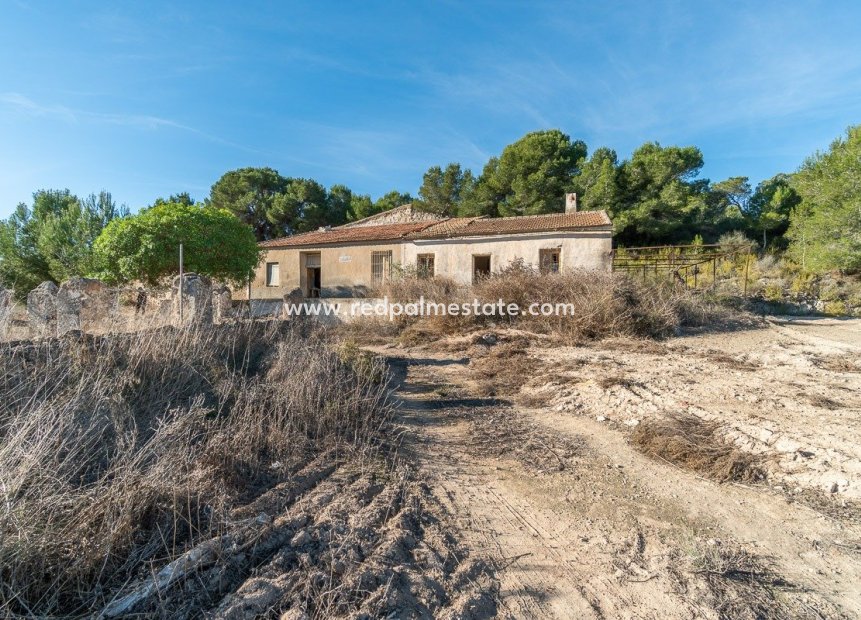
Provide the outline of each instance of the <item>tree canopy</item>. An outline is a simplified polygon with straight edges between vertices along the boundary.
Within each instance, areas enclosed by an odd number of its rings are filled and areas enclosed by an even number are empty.
[[[350,189],[343,185],[335,185],[328,189],[313,179],[284,177],[272,168],[243,168],[225,173],[212,187],[208,203],[215,207],[227,210],[252,227],[258,240],[265,240],[308,231],[324,226],[335,226],[399,206],[411,200],[410,194],[393,191],[381,197],[375,202],[367,195],[354,195]]]
[[[835,139],[827,152],[818,153],[807,159],[798,171],[791,178],[790,185],[800,198],[800,202],[792,208],[788,233],[790,255],[805,268],[814,271],[841,270],[849,272],[861,271],[861,125],[847,129],[845,138]]]
[[[775,246],[780,249],[784,248],[785,244],[783,237],[788,230],[791,212],[799,205],[801,198],[791,185],[791,176],[786,174],[779,174],[758,184],[748,202],[747,214],[749,218],[751,231],[762,234],[762,244],[764,248],[768,246],[768,236],[771,235]]]
[[[93,269],[92,250],[94,241],[108,223],[126,213],[125,207],[117,208],[109,192],[104,191],[81,200],[66,190],[41,190],[34,193],[32,207],[21,202],[9,218],[0,223],[0,282],[6,287],[14,289],[19,297],[26,296],[27,292],[44,281],[60,282],[74,276],[87,274]]]
[[[253,230],[228,211],[211,206],[187,204],[180,202],[161,202],[136,215],[114,220],[107,225],[94,243],[95,259],[99,277],[109,282],[141,281],[154,286],[178,271],[178,244],[183,243],[185,270],[241,286],[251,277],[260,259],[260,251]]]
[[[492,157],[485,166],[472,191],[464,199],[460,212],[469,215],[509,216],[549,213],[560,210],[563,203],[563,196],[572,186],[573,178],[579,171],[579,163],[586,155],[586,145],[580,140],[573,141],[558,129],[528,133],[524,137],[505,147],[499,157]]]
[[[467,196],[474,190],[475,180],[470,170],[463,170],[459,163],[449,163],[444,170],[439,166],[433,166],[424,174],[422,185],[419,190],[419,200],[416,207],[426,211],[447,217],[457,216],[463,198]]]

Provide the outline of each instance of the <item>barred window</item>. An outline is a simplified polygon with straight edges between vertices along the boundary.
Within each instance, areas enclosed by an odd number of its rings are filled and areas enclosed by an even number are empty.
[[[554,273],[559,271],[560,263],[560,251],[557,247],[552,249],[542,249],[539,256],[541,273]]]
[[[392,267],[392,251],[374,251],[371,258],[372,274],[372,282],[378,282],[390,278]]]
[[[417,276],[420,278],[433,278],[435,274],[435,254],[417,254]]]

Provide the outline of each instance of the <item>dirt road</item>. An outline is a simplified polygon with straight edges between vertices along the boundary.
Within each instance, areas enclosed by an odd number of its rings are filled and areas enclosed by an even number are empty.
[[[388,354],[399,374],[402,422],[408,431],[407,447],[431,489],[454,519],[460,540],[475,556],[491,559],[499,585],[498,612],[511,617],[654,618],[857,617],[861,609],[861,526],[853,500],[858,494],[861,453],[861,372],[854,365],[861,342],[861,322],[817,321],[774,321],[761,330],[682,337],[666,343],[609,342],[589,347],[529,348],[532,370],[513,395],[501,399],[476,396],[475,361],[493,347],[475,346],[466,355],[414,350]],[[632,427],[678,410],[713,422],[742,449],[768,456],[769,470],[765,485],[718,484],[691,471],[644,456],[629,442]]]

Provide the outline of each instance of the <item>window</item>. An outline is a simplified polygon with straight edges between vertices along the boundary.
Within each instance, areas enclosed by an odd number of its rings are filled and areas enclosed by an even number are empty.
[[[266,286],[279,286],[280,282],[280,266],[278,262],[267,262],[266,265]]]
[[[372,274],[372,282],[379,282],[384,280],[390,278],[392,266],[392,251],[374,251],[371,258]]]
[[[417,254],[417,276],[424,279],[433,278],[435,274],[435,254]]]
[[[473,255],[473,283],[490,276],[491,272],[491,255]]]
[[[539,253],[539,265],[541,273],[554,273],[559,271],[560,263],[560,248],[554,248],[552,249],[541,249]]]

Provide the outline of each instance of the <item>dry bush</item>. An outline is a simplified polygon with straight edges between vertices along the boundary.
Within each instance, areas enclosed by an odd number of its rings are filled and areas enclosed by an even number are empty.
[[[481,280],[472,287],[460,287],[447,278],[420,279],[406,275],[394,279],[371,293],[376,297],[387,297],[392,302],[413,303],[423,297],[426,302],[495,305],[501,300],[504,306],[515,303],[524,312],[533,304],[549,304],[558,310],[550,316],[535,316],[527,312],[514,316],[454,316],[398,317],[394,323],[405,344],[417,344],[435,341],[441,337],[472,330],[502,325],[560,338],[569,343],[613,337],[662,338],[677,332],[680,327],[709,325],[727,319],[727,311],[669,283],[641,283],[622,274],[585,270],[576,270],[557,273],[540,273],[521,261],[515,261],[490,277]],[[374,334],[385,327],[377,321],[363,322]]]
[[[720,619],[779,620],[807,616],[798,612],[811,611],[799,609],[791,599],[784,601],[777,594],[787,588],[788,584],[774,572],[768,561],[737,545],[713,541],[709,544],[698,545],[691,556],[691,570],[704,578],[711,600],[707,603],[716,610]]]
[[[648,456],[658,458],[720,482],[736,481],[743,482],[758,482],[765,479],[765,472],[761,459],[754,455],[741,451],[720,435],[716,424],[702,420],[694,416],[684,416],[678,415],[662,420],[646,421],[635,427],[631,439],[635,447]]]
[[[754,371],[758,370],[762,367],[757,362],[742,358],[732,356],[720,351],[710,349],[704,352],[702,356],[712,362],[735,370]]]
[[[621,375],[605,375],[596,380],[601,388],[606,390],[617,386],[625,388],[629,388],[639,386],[639,383]]]
[[[478,382],[477,392],[481,396],[509,396],[518,394],[523,386],[533,375],[540,363],[534,358],[529,356],[526,348],[515,342],[490,347],[485,354],[471,357],[470,366]]]
[[[546,429],[527,420],[514,408],[479,407],[461,411],[461,415],[470,423],[471,430],[469,442],[471,448],[478,453],[496,458],[513,458],[531,470],[540,473],[555,472],[573,468],[576,461],[584,452],[584,443],[581,438],[547,431]]]
[[[814,357],[812,361],[818,368],[834,372],[853,373],[861,373],[861,364],[849,357],[841,355],[825,355]]]
[[[105,605],[124,584],[150,573],[151,567],[167,563],[200,541],[218,535],[229,519],[230,509],[271,477],[273,461],[300,462],[325,449],[355,451],[369,448],[388,415],[384,384],[357,373],[313,334],[302,334],[282,324],[249,323],[218,327],[199,325],[180,330],[170,328],[110,337],[69,337],[5,346],[0,352],[0,610],[6,616],[90,615]]]

